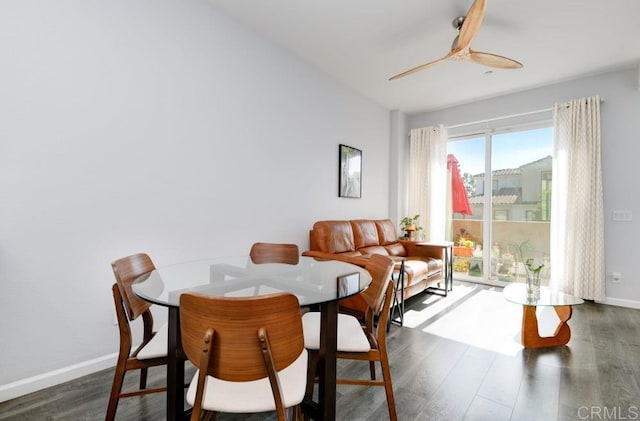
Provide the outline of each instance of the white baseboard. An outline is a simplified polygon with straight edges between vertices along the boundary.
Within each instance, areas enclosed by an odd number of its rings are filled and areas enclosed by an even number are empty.
[[[117,353],[108,355],[66,367],[0,386],[0,403],[8,400],[34,392],[72,380],[110,367],[114,367],[117,359]]]
[[[604,301],[598,301],[599,303],[617,306],[636,309],[640,309],[640,301],[631,300],[623,299],[616,298],[606,297]]]

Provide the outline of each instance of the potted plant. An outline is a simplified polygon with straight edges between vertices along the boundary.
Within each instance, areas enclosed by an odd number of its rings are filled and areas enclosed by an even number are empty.
[[[533,249],[528,239],[523,242],[518,244],[511,244],[511,248],[515,251],[516,257],[524,266],[526,273],[526,281],[527,293],[531,295],[539,294],[540,288],[540,280],[541,272],[544,267],[544,263],[536,261],[533,257],[525,254],[532,254]]]
[[[400,223],[400,227],[405,233],[407,239],[413,239],[415,232],[424,228],[419,225],[420,215],[416,214],[415,216],[411,217],[408,216],[403,218]]]

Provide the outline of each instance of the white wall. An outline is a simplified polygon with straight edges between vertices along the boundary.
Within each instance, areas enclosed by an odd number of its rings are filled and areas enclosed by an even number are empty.
[[[0,390],[36,375],[97,359],[117,351],[117,329],[113,324],[111,260],[136,252],[148,252],[158,265],[211,256],[246,253],[254,241],[289,241],[308,248],[308,230],[316,219],[385,218],[389,211],[389,113],[218,12],[204,0],[159,1],[155,0],[63,0],[59,1],[11,0],[0,4],[0,285],[0,361]],[[338,147],[341,142],[363,150],[362,199],[338,198]]]
[[[409,129],[441,124],[446,126],[529,112],[552,107],[555,102],[564,102],[571,99],[597,95],[606,100],[601,109],[602,157],[605,221],[605,245],[607,278],[606,293],[608,303],[640,308],[640,268],[638,264],[638,248],[636,244],[640,235],[640,196],[636,187],[639,177],[636,151],[640,135],[640,99],[638,69],[632,68],[566,82],[429,113],[420,114],[409,117]],[[635,210],[635,220],[631,222],[612,221],[612,210]],[[622,283],[610,283],[610,273],[614,271],[623,273]]]
[[[389,216],[393,221],[400,221],[406,214],[408,206],[408,187],[407,183],[408,177],[408,160],[407,115],[397,110],[393,110],[390,114],[390,181]]]

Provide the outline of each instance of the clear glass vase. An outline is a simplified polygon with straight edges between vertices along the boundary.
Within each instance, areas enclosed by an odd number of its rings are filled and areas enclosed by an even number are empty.
[[[532,295],[539,296],[540,292],[540,271],[528,271],[526,279],[526,286],[527,294]]]

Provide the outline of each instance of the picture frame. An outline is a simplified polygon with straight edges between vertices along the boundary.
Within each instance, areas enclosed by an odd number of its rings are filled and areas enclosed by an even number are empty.
[[[361,198],[362,155],[362,151],[353,147],[341,144],[339,146],[339,197],[352,198]]]
[[[337,298],[347,297],[354,294],[358,293],[360,290],[360,275],[358,272],[354,272],[337,277]]]

